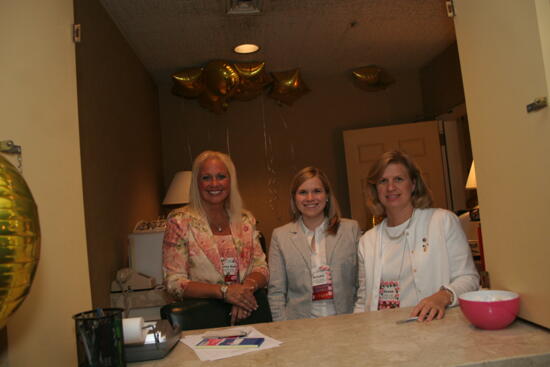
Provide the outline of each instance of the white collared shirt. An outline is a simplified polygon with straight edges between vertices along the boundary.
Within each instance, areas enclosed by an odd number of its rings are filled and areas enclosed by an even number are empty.
[[[303,222],[302,218],[299,219],[300,226],[307,240],[307,244],[311,254],[311,270],[313,271],[322,266],[328,266],[326,252],[326,232],[328,224],[328,220],[327,218],[313,231],[307,228]],[[328,300],[319,300],[312,302],[312,308],[311,312],[314,317],[321,317],[335,315],[336,312],[333,298]],[[311,245],[313,237],[315,237],[315,252]]]

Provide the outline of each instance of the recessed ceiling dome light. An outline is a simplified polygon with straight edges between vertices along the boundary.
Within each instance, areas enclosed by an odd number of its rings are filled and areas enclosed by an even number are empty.
[[[260,48],[258,45],[254,44],[240,44],[235,47],[234,50],[235,53],[243,54],[247,54],[257,52]]]

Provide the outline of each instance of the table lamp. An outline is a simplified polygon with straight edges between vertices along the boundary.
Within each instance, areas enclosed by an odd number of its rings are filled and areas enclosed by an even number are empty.
[[[192,171],[178,171],[175,175],[170,185],[166,195],[163,201],[163,205],[174,205],[185,204],[189,203],[189,196],[190,188],[192,177]]]
[[[475,163],[472,159],[472,162],[467,180],[466,185],[466,189],[477,189],[477,184],[475,168]]]

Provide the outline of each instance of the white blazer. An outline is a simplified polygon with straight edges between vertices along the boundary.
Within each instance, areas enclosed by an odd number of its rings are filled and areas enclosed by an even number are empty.
[[[457,304],[459,294],[479,289],[479,276],[474,264],[470,248],[457,216],[448,210],[431,208],[429,209],[415,209],[410,229],[406,230],[405,235],[409,236],[409,246],[412,253],[411,263],[415,283],[418,288],[420,300],[436,293],[443,285],[454,293],[453,305]],[[379,286],[382,274],[382,235],[384,228],[387,224],[387,218],[384,221],[364,234],[360,240],[358,253],[359,269],[359,287],[354,312],[374,311],[378,309],[379,291]]]

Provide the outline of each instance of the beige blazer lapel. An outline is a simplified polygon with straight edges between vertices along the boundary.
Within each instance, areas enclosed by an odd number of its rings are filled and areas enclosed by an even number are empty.
[[[311,251],[310,251],[307,239],[305,235],[299,226],[298,222],[294,222],[289,232],[289,236],[290,242],[293,246],[298,254],[303,258],[305,264],[306,264],[307,268],[311,270]]]
[[[332,259],[336,249],[337,248],[340,241],[339,241],[343,231],[339,230],[336,235],[331,235],[333,234],[326,233],[325,237],[326,251],[326,256],[327,264],[332,264]]]

